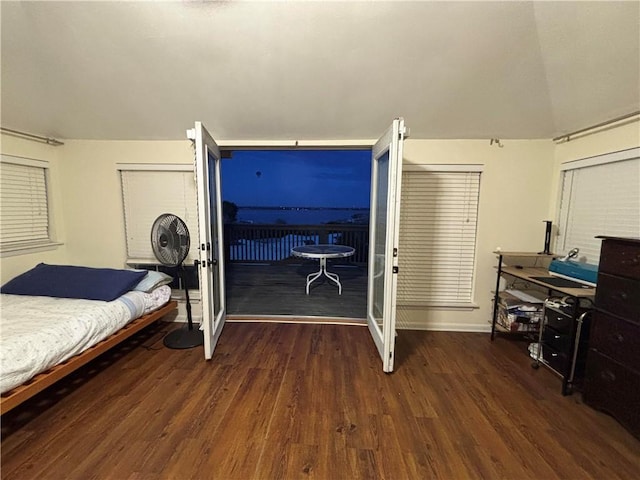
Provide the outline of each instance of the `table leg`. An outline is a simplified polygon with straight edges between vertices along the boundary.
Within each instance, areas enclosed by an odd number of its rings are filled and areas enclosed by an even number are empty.
[[[325,267],[324,275],[331,280],[336,283],[339,289],[339,295],[341,295],[341,284],[339,280],[339,277],[336,273],[328,272]]]
[[[320,258],[320,271],[307,275],[306,293],[308,296],[310,284],[324,274],[330,280],[336,283],[339,289],[339,295],[341,295],[341,291],[342,287],[337,274],[327,271],[326,266],[327,258]]]
[[[323,272],[322,264],[324,259],[320,258],[320,269],[318,272],[312,273],[307,276],[306,290],[306,294],[309,295],[309,290],[310,284],[321,276],[322,276]]]

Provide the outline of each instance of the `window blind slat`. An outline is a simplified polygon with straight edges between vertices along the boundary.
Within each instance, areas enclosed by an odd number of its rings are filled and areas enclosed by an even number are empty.
[[[0,246],[5,247],[27,246],[43,242],[50,241],[49,212],[47,190],[47,167],[17,163],[15,159],[11,162],[5,161],[4,155],[0,167]]]
[[[403,172],[400,228],[398,298],[399,304],[466,304],[472,301],[479,189],[480,183],[480,172],[445,172],[413,170]]]
[[[145,260],[157,262],[151,246],[150,237],[153,223],[158,216],[164,213],[172,213],[184,220],[190,233],[191,247],[185,263],[192,263],[197,257],[198,224],[195,181],[192,171],[155,171],[121,170],[121,177],[125,219],[127,253],[128,259]]]
[[[599,262],[601,241],[594,237],[601,235],[628,237],[640,237],[640,158],[636,157],[610,163],[606,163],[563,171],[560,204],[558,218],[560,236],[557,245],[557,253],[564,253],[573,248],[580,248],[579,259],[595,264]]]

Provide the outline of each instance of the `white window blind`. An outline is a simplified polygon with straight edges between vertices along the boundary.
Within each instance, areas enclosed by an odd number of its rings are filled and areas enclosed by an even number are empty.
[[[472,304],[479,189],[480,185],[480,171],[430,171],[420,170],[405,170],[403,174],[400,225],[398,295],[398,303],[404,305],[461,306]]]
[[[567,165],[562,177],[560,206],[559,211],[559,240],[556,249],[557,253],[565,253],[574,248],[580,248],[578,259],[593,264],[599,263],[601,240],[594,237],[601,235],[628,237],[640,237],[640,160],[637,149],[632,149],[626,155],[614,154],[598,157],[598,162],[591,159]]]
[[[52,243],[50,236],[49,211],[47,185],[47,175],[48,163],[43,161],[27,159],[3,155],[0,164],[0,246],[1,251],[19,250]]]
[[[195,182],[193,172],[174,170],[166,171],[160,170],[163,166],[157,165],[158,170],[132,170],[120,169],[124,210],[128,263],[157,263],[150,242],[151,230],[153,223],[158,216],[164,213],[174,214],[184,220],[189,230],[191,245],[185,264],[192,264],[194,259],[198,258],[197,252],[198,226]]]

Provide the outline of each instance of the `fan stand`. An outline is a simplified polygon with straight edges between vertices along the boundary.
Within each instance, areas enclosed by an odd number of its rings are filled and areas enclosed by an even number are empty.
[[[187,285],[185,279],[180,274],[180,270],[184,271],[184,266],[182,265],[178,269],[177,274],[179,279],[182,283],[184,288],[185,294],[188,323],[186,327],[179,328],[167,334],[163,339],[163,343],[167,348],[174,349],[190,349],[204,344],[204,337],[203,333],[199,328],[194,329],[193,325],[191,307]]]

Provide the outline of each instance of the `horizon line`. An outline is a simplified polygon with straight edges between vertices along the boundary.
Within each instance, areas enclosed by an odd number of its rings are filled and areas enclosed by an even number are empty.
[[[370,210],[370,207],[322,207],[300,206],[241,206],[237,205],[238,209],[266,210]]]

